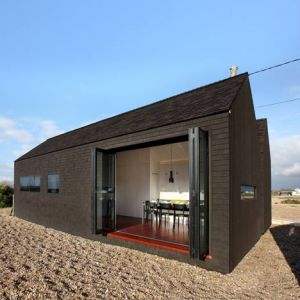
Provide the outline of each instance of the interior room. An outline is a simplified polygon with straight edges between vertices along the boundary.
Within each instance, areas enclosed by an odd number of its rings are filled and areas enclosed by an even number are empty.
[[[167,241],[173,243],[188,244],[189,198],[189,159],[188,142],[180,142],[176,143],[120,152],[117,153],[116,166],[116,222],[117,230],[124,232],[128,234],[139,235],[149,238]],[[181,207],[186,209],[183,213]],[[163,210],[164,203],[166,205]],[[176,215],[174,219],[174,212]]]

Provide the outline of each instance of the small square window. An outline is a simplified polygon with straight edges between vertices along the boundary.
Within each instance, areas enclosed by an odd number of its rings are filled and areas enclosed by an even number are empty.
[[[241,185],[240,190],[241,196],[241,200],[251,200],[255,199],[255,193],[256,187],[255,186],[245,185]]]
[[[48,175],[48,193],[59,193],[59,175],[55,174],[51,174],[53,175]]]

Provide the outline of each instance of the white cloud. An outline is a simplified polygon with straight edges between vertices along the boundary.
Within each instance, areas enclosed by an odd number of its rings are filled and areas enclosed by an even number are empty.
[[[24,154],[31,149],[43,141],[49,138],[59,134],[63,132],[63,131],[59,129],[55,122],[51,120],[43,120],[39,118],[23,118],[17,121],[12,119],[0,116],[0,142],[5,148],[5,145],[12,145],[16,148],[12,152],[13,156],[16,158]]]
[[[0,183],[12,183],[13,181],[13,164],[11,161],[10,163],[4,162],[2,163],[1,161],[0,166]]]
[[[8,184],[9,185],[13,186],[13,178],[10,176],[4,176],[0,175],[0,183]]]
[[[62,133],[63,131],[58,129],[58,128],[55,122],[50,120],[46,120],[44,121],[40,121],[39,123],[41,131],[41,136],[46,138],[45,139],[52,137]]]
[[[13,160],[21,156],[45,140],[63,132],[63,131],[59,129],[55,122],[51,120],[43,120],[39,118],[23,118],[19,120],[0,116],[0,141],[1,149],[0,174],[0,181],[13,181]]]
[[[300,135],[294,135],[292,136],[280,137],[276,137],[271,138],[270,143],[271,148],[272,170],[273,175],[279,175],[291,177],[299,177],[299,183],[300,181]]]
[[[14,127],[16,123],[12,120],[7,118],[1,117],[0,118],[0,128],[10,127]]]
[[[34,117],[25,117],[23,118],[22,118],[21,122],[25,128],[26,127],[35,137],[38,137],[38,141],[42,141],[49,138],[57,135],[63,133],[63,131],[59,129],[55,122],[51,120],[44,120],[40,118]]]
[[[283,171],[283,175],[288,176],[300,176],[300,163],[294,163],[293,165],[288,168],[284,170]]]
[[[12,128],[10,129],[6,129],[8,130],[4,131],[4,138],[10,138],[17,141],[17,142],[24,143],[29,143],[33,141],[34,139],[34,138],[31,133],[25,130],[16,128]]]
[[[23,155],[27,152],[31,150],[35,145],[27,144],[21,144],[23,145],[19,145],[19,147],[13,150],[12,153],[15,158],[17,158]]]
[[[2,117],[0,117],[0,143],[6,143],[10,141],[15,141],[21,143],[29,143],[33,141],[34,139],[33,135],[28,131],[19,126],[14,120]]]
[[[0,170],[9,170],[9,171],[13,170],[13,163],[11,162],[12,163],[8,163],[4,162],[6,163],[0,163]]]

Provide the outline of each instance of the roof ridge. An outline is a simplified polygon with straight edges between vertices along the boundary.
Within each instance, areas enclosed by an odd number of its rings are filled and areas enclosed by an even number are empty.
[[[56,137],[66,135],[72,132],[74,132],[90,126],[92,126],[111,119],[116,118],[129,113],[154,105],[160,103],[170,100],[173,98],[187,94],[194,92],[194,91],[202,89],[208,87],[212,85],[218,84],[225,81],[235,79],[235,78],[243,76],[248,75],[248,71],[240,74],[233,77],[230,77],[207,84],[178,94],[147,104],[130,110],[98,121],[86,125],[60,134],[52,137],[46,140],[47,141],[56,138]]]
[[[99,121],[87,125],[50,138],[45,141],[20,157],[16,161],[22,160],[61,150],[111,138],[171,124],[220,113],[229,110],[234,99],[246,80],[248,80],[248,73],[243,73],[234,77],[227,78],[163,99]]]

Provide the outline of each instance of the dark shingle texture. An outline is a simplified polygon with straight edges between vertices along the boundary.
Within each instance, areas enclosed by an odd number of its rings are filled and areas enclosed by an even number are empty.
[[[192,90],[166,99],[98,122],[57,136],[47,140],[18,159],[20,160],[64,149],[107,139],[127,134],[171,124],[228,111],[240,87],[249,74],[245,73],[240,75]]]

